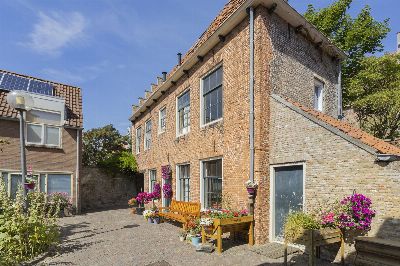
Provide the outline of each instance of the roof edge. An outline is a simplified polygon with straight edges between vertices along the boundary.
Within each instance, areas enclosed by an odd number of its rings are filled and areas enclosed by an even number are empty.
[[[386,156],[388,154],[383,154],[381,153],[376,149],[367,145],[343,132],[340,130],[326,123],[310,114],[309,114],[298,107],[289,102],[280,96],[276,94],[271,94],[271,97],[278,102],[282,104],[317,124],[326,129],[332,133],[342,138],[356,146],[375,156],[381,155],[385,155]]]

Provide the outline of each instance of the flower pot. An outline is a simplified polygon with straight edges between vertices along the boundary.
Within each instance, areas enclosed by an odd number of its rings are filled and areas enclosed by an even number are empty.
[[[191,241],[193,246],[197,246],[199,245],[201,241],[201,237],[197,236],[192,236]]]
[[[211,234],[213,233],[213,226],[203,226],[205,233],[210,235]]]
[[[253,195],[256,193],[256,188],[247,187],[247,190],[248,194]]]
[[[155,218],[151,218],[153,219],[153,223],[155,224],[159,224],[160,222],[160,218],[158,217],[153,217]]]
[[[33,182],[31,183],[25,183],[24,185],[25,189],[33,190],[35,187],[35,183]]]
[[[152,218],[148,218],[148,223],[151,223],[149,224],[153,223],[153,219]]]
[[[136,214],[141,215],[143,215],[143,211],[146,209],[143,207],[136,207]]]

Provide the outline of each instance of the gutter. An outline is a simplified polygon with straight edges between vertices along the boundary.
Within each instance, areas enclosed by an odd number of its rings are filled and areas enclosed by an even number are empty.
[[[250,58],[249,87],[250,108],[249,119],[249,128],[250,150],[250,174],[249,178],[251,182],[254,182],[254,158],[255,154],[254,147],[254,7],[249,7],[249,36]]]
[[[80,213],[80,192],[79,188],[80,178],[80,158],[81,144],[80,146],[81,140],[81,135],[82,129],[77,128],[77,142],[76,146],[77,150],[76,159],[76,164],[75,183],[75,190],[76,196],[75,194],[76,199],[75,204],[76,204],[77,212]]]
[[[376,161],[381,162],[388,162],[399,161],[400,159],[400,155],[388,154],[377,154],[376,157]]]

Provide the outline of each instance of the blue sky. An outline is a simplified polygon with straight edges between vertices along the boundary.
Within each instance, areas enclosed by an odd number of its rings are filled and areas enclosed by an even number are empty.
[[[130,124],[129,120],[131,105],[137,103],[137,98],[144,95],[144,92],[162,71],[169,71],[176,63],[176,54],[180,52],[185,53],[202,33],[223,6],[227,0],[203,0],[200,5],[198,0],[165,0],[161,1],[117,0],[66,0],[62,1],[46,0],[2,0],[0,12],[0,68],[77,86],[83,88],[84,127],[88,129],[105,125],[111,123],[125,134]],[[392,31],[384,41],[385,51],[394,51],[396,46],[396,32],[400,30],[400,17],[397,13],[400,7],[400,0],[354,0],[350,13],[356,13],[366,4],[371,5],[373,15],[378,21],[389,17]],[[322,7],[330,4],[333,0],[290,0],[289,2],[302,14],[309,3]]]

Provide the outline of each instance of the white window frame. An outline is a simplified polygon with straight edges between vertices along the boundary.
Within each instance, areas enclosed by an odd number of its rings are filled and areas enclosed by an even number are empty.
[[[142,127],[140,126],[136,128],[135,135],[135,150],[136,154],[139,154],[140,152],[141,140],[142,134],[141,130],[142,132]],[[138,132],[140,129],[140,135],[139,137]]]
[[[177,164],[176,167],[176,190],[175,197],[177,201],[183,201],[180,196],[181,192],[180,181],[180,167],[185,166],[189,166],[189,200],[190,202],[191,189],[190,191],[191,185],[190,187],[191,173],[191,165],[188,161],[187,163]]]
[[[63,127],[60,125],[50,124],[40,123],[36,122],[32,122],[26,121],[25,124],[25,142],[27,146],[41,146],[46,147],[61,148],[62,146],[62,131]],[[34,125],[41,126],[41,143],[37,143],[29,142],[28,139],[28,125]],[[47,129],[47,127],[56,128],[60,129],[59,130],[59,137],[58,135],[59,144],[57,145],[51,144],[47,144],[47,136],[45,133]],[[51,113],[60,115],[62,120],[63,115],[58,112],[40,109],[33,109],[37,111]],[[64,122],[60,120],[60,124]]]
[[[323,112],[324,108],[324,103],[323,99],[324,97],[324,93],[325,83],[321,80],[317,78],[314,78],[314,109],[318,111]],[[316,92],[320,92],[318,98],[318,93]]]
[[[151,118],[149,119],[145,122],[144,129],[144,151],[146,151],[150,149],[152,145],[152,140],[153,124]],[[147,141],[146,143],[147,137],[146,139],[147,135],[146,129],[147,127],[148,122],[149,123],[151,123],[150,138],[150,144],[151,145],[147,146]]]
[[[152,178],[151,173],[155,173],[155,183],[157,183],[157,170],[155,169],[149,169],[148,174],[148,182],[149,180],[148,189],[149,193],[152,193],[153,191],[153,187],[151,185],[151,180],[152,182],[151,178],[151,176]]]
[[[222,101],[222,116],[219,118],[210,122],[206,123],[205,124],[204,109],[204,104],[203,85],[204,79],[221,67],[223,72],[223,64],[221,63],[214,67],[200,78],[200,124],[200,128],[203,128],[219,122],[223,120],[223,108],[224,104],[223,103],[223,98]],[[223,94],[223,77],[222,79],[222,83],[221,88]]]
[[[209,158],[201,160],[200,161],[200,168],[199,166],[200,172],[200,198],[201,208],[203,209],[207,209],[205,208],[204,191],[204,177],[203,179],[204,173],[204,163],[209,161],[220,160],[221,160],[222,174],[222,178],[221,176],[222,182],[222,192],[223,194],[224,184],[224,161],[223,157],[212,157],[214,158]]]
[[[191,118],[191,111],[192,113],[191,106],[191,100],[190,98],[189,105],[190,110],[189,113],[189,126],[186,127],[182,129],[182,132],[180,132],[179,125],[179,117],[178,102],[179,98],[183,95],[188,92],[190,93],[190,88],[188,88],[186,89],[176,97],[176,133],[176,137],[180,137],[185,135],[189,133],[190,132]]]
[[[34,176],[38,176],[37,183],[37,188],[38,186],[40,192],[48,193],[48,175],[54,174],[55,175],[59,174],[60,175],[70,175],[71,184],[71,193],[70,197],[72,200],[75,196],[74,185],[74,174],[71,172],[50,171],[34,171],[33,174]],[[2,169],[1,171],[0,169],[0,176],[2,176],[2,174],[6,173],[8,174],[7,179],[7,191],[8,195],[11,195],[11,175],[22,175],[20,174],[22,173],[17,170]],[[44,175],[45,181],[45,191],[40,191],[40,186],[42,175]]]
[[[167,110],[165,105],[164,107],[163,107],[159,110],[158,129],[158,134],[161,134],[165,132],[166,130],[166,128],[167,124],[166,126]],[[162,119],[161,115],[164,110],[165,111],[164,122],[165,126],[166,127],[162,128]]]
[[[306,199],[306,163],[304,162],[295,162],[293,163],[286,163],[270,165],[270,204],[269,217],[271,217],[269,225],[269,241],[272,242],[282,243],[284,242],[278,240],[274,237],[275,227],[275,173],[275,169],[277,168],[291,166],[302,166],[303,170],[303,212],[307,212]]]

